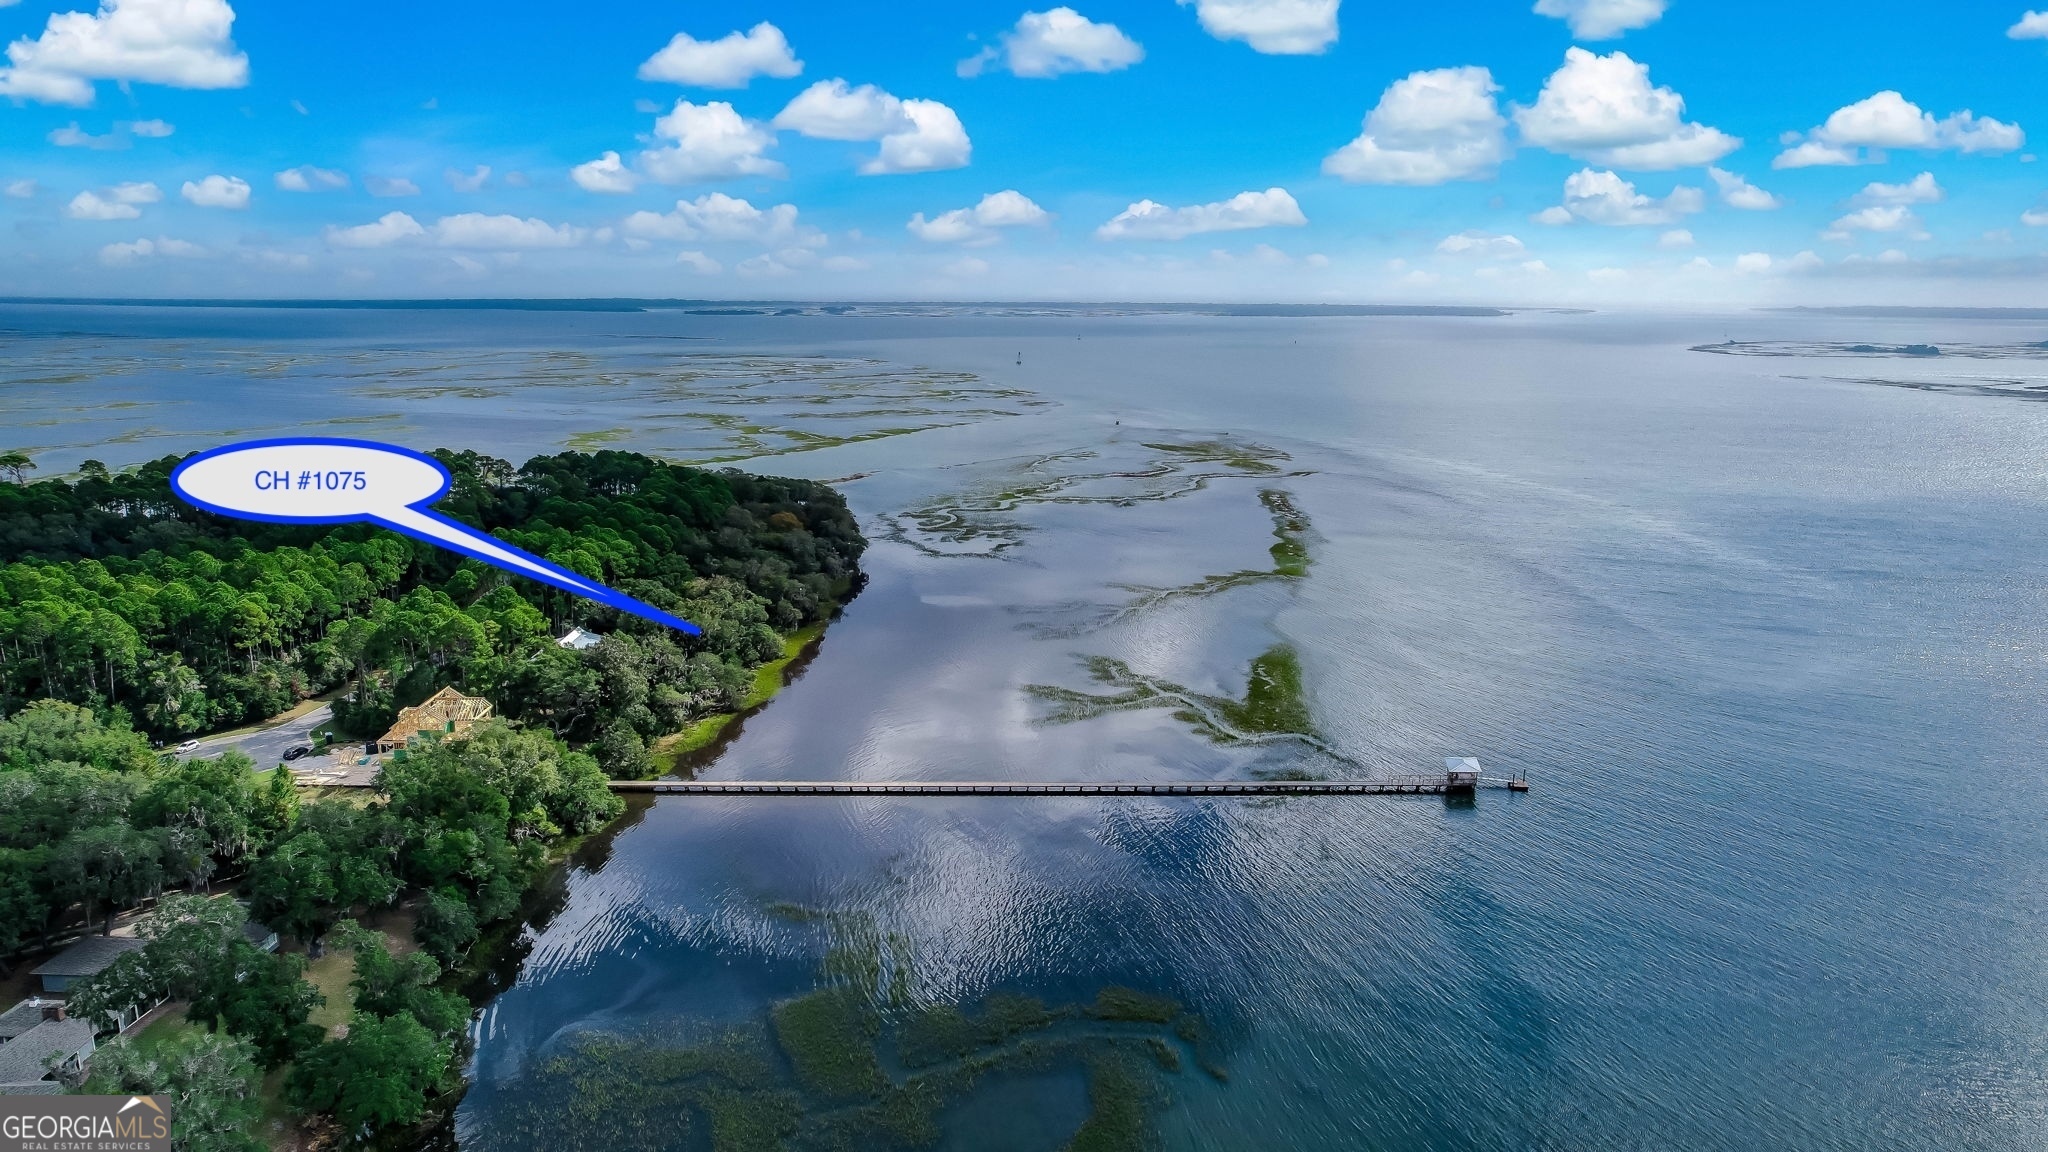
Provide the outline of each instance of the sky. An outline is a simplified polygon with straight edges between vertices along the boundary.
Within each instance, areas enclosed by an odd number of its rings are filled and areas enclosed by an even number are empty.
[[[363,297],[601,296],[775,299],[1463,302],[1536,305],[1933,304],[2048,306],[2048,171],[2031,149],[2047,145],[2048,13],[2001,2],[1670,0],[1126,0],[1037,7],[967,0],[816,4],[289,3],[277,0],[0,0],[0,296]]]

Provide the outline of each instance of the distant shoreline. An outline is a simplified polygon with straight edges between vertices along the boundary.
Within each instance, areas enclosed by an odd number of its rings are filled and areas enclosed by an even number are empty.
[[[1368,304],[1258,304],[1072,301],[831,301],[617,298],[326,299],[259,299],[40,297],[0,296],[0,304],[15,305],[242,309],[345,310],[473,310],[616,313],[666,311],[716,315],[853,314],[869,309],[960,309],[991,308],[1082,313],[1123,313],[1136,312],[1255,317],[1373,316],[1416,317],[1434,316],[1500,318],[1523,312],[1586,314],[1591,310],[1570,308]]]

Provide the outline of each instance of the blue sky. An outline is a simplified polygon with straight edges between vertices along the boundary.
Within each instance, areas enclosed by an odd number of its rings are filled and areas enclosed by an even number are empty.
[[[637,5],[355,3],[341,7],[224,0],[1,0],[0,294],[331,296],[603,295],[715,297],[1421,300],[1545,303],[1920,302],[2047,305],[2048,169],[2033,162],[2048,64],[2048,16],[2006,3],[1753,3],[1742,0],[1443,0],[1426,6],[1341,0],[1149,0],[1067,6],[972,3]]]

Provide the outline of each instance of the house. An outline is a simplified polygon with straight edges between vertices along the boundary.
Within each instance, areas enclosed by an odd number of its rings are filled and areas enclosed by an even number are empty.
[[[279,946],[279,936],[275,931],[262,924],[252,920],[245,922],[242,928],[242,935],[246,941],[263,952],[275,952]]]
[[[103,971],[122,955],[142,948],[146,942],[133,936],[86,936],[74,942],[49,960],[31,970],[31,974],[40,979],[42,991],[48,994],[63,994],[79,981]]]
[[[380,753],[404,748],[417,738],[466,735],[475,725],[492,717],[493,705],[483,698],[466,696],[451,687],[444,687],[419,705],[401,709],[396,722],[386,734],[371,744],[370,751]]]
[[[586,631],[580,628],[572,628],[568,633],[556,641],[557,646],[579,652],[593,648],[603,640],[603,635]]]
[[[62,1001],[31,998],[0,1014],[0,1095],[53,1095],[65,1093],[63,1078],[81,1073],[95,1049],[96,1028],[90,1021],[68,1016]]]

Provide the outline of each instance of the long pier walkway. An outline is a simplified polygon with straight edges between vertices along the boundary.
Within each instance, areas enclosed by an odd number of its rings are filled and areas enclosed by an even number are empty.
[[[819,795],[1138,796],[1215,796],[1456,794],[1484,787],[1526,792],[1527,780],[1483,777],[1467,781],[1445,775],[1415,776],[1364,780],[1265,780],[1110,782],[953,781],[895,781],[891,782],[780,780],[611,781],[613,791],[708,795]]]

